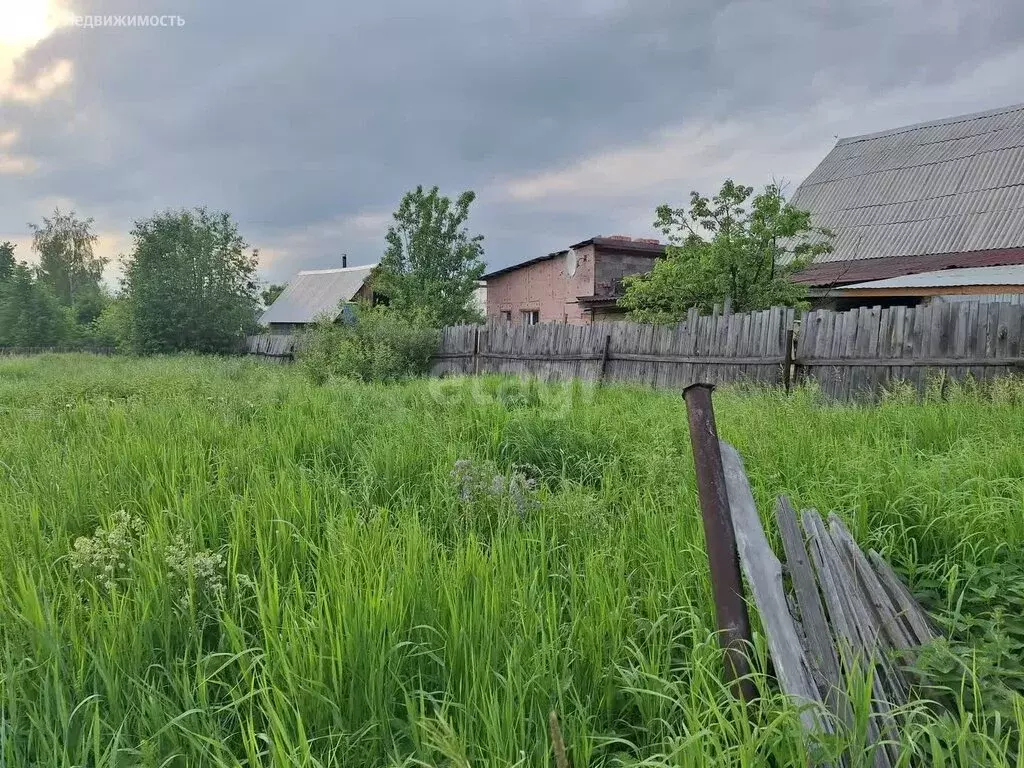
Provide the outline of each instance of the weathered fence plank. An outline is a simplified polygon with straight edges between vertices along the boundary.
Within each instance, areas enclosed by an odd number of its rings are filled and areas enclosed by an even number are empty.
[[[808,650],[821,677],[819,688],[823,690],[826,703],[839,722],[851,724],[851,716],[842,681],[839,663],[815,578],[795,513],[786,497],[778,497],[776,512],[786,560],[786,566],[792,582]]]

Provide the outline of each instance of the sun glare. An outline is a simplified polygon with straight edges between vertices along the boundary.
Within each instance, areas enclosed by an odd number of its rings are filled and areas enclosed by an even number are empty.
[[[70,78],[70,62],[58,62],[41,77],[41,82],[27,85],[17,84],[14,78],[18,59],[60,27],[72,24],[73,17],[71,13],[54,0],[0,0],[0,99],[32,100],[45,95]]]
[[[7,54],[17,55],[30,48],[53,32],[57,27],[69,21],[66,12],[50,0],[0,0],[0,50]]]

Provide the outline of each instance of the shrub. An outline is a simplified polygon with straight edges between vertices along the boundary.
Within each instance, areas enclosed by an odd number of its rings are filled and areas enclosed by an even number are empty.
[[[312,381],[322,384],[331,378],[343,377],[367,381],[394,381],[425,374],[439,342],[439,332],[420,315],[406,315],[385,306],[369,307],[357,306],[351,321],[335,323],[323,318],[308,332],[297,346],[297,357],[301,368]]]
[[[129,347],[131,330],[130,325],[131,320],[128,307],[123,299],[114,299],[108,304],[91,324],[89,330],[89,341],[97,346],[122,349]]]

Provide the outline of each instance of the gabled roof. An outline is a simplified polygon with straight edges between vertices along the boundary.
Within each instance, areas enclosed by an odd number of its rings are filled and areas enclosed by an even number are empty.
[[[799,187],[790,202],[812,213],[814,224],[836,231],[835,251],[818,258],[818,263],[905,256],[971,252],[1024,247],[1024,103],[999,109],[949,118],[841,140]]]
[[[259,323],[266,325],[272,323],[311,323],[320,315],[327,313],[335,317],[340,316],[340,303],[351,301],[361,288],[376,264],[334,269],[300,271],[262,316]]]

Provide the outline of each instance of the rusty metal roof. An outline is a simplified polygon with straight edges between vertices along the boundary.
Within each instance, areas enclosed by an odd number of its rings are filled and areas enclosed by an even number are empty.
[[[839,140],[834,148],[798,188],[791,201],[797,207],[811,211],[815,224],[836,231],[835,250],[818,258],[817,263],[1015,248],[1024,246],[1024,103],[1008,107]]]
[[[335,318],[340,315],[342,302],[352,301],[376,264],[334,269],[300,271],[262,316],[259,322],[264,325],[272,323],[312,323],[319,315],[328,314]]]

